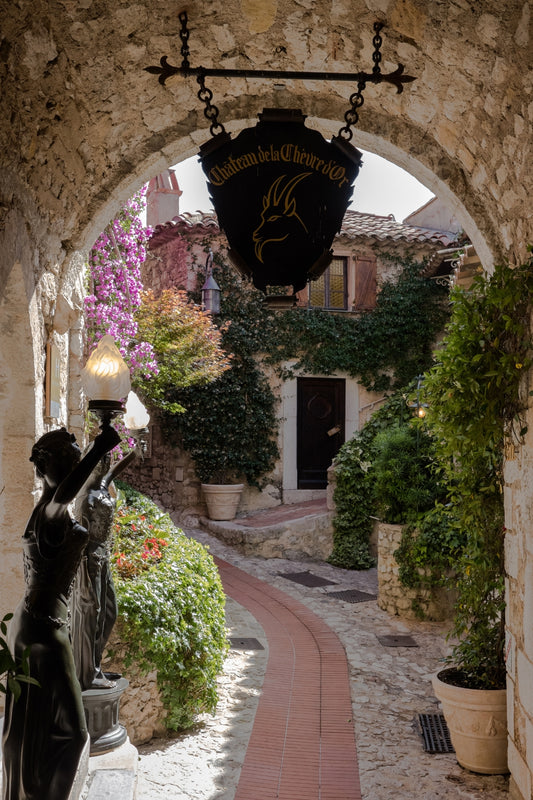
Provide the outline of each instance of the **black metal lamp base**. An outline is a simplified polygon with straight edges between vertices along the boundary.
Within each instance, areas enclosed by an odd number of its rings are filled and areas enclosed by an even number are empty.
[[[127,731],[119,721],[119,708],[121,696],[130,683],[127,679],[120,677],[115,686],[111,688],[88,689],[82,692],[82,697],[90,739],[90,756],[97,755],[116,749],[127,740]]]

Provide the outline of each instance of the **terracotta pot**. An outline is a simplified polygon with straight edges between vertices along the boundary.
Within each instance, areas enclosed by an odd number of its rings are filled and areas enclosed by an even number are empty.
[[[507,757],[507,714],[505,689],[491,689],[485,690],[465,688],[448,683],[441,679],[450,670],[443,670],[433,677],[433,689],[442,706],[444,715],[458,762],[461,766],[473,772],[484,774],[504,774],[508,772]]]
[[[202,489],[207,506],[209,518],[213,520],[231,520],[235,517],[243,488],[245,484],[201,484]]]

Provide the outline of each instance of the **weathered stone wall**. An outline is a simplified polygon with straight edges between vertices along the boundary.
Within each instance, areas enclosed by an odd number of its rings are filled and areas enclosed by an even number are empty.
[[[157,670],[153,670],[147,674],[142,673],[134,662],[125,668],[126,649],[121,638],[120,625],[116,624],[111,636],[108,651],[105,655],[102,663],[105,671],[122,674],[130,683],[121,699],[119,719],[126,729],[130,740],[133,745],[139,745],[149,741],[154,737],[160,737],[165,735],[166,729],[164,722],[166,715],[166,711],[163,705],[157,683]],[[114,653],[111,658],[109,652]]]
[[[190,10],[191,61],[196,64],[342,70],[371,68],[372,24],[377,17],[385,21],[382,70],[389,71],[400,61],[418,80],[398,96],[390,86],[368,87],[355,142],[391,157],[455,201],[485,263],[492,256],[524,254],[532,225],[524,211],[532,192],[528,163],[531,125],[531,76],[526,67],[530,54],[529,4],[523,0],[511,0],[504,16],[489,2],[441,3],[435,0],[384,0],[316,2],[310,10],[290,0],[274,2],[270,28],[257,32],[258,5],[206,0]],[[10,110],[0,131],[2,162],[6,170],[5,201],[21,210],[31,237],[44,255],[56,251],[58,262],[74,248],[88,246],[124,196],[150,174],[192,152],[208,137],[195,79],[173,78],[165,89],[143,68],[165,55],[179,63],[179,19],[164,3],[83,3],[65,8],[59,1],[30,3],[26,0],[16,6],[3,4],[3,102]],[[254,120],[262,106],[302,107],[326,133],[337,132],[346,109],[351,85],[311,82],[225,81],[216,80],[213,88],[221,119],[231,131],[243,120]]]
[[[400,545],[404,526],[378,522],[377,526],[378,584],[378,605],[390,614],[413,620],[421,616],[419,612],[423,612],[424,618],[433,621],[443,621],[451,618],[453,605],[453,597],[449,592],[438,588],[433,591],[408,589],[400,582],[399,573],[399,566],[394,554]]]
[[[507,604],[507,629],[506,648],[508,683],[509,766],[511,771],[510,796],[514,800],[532,797],[533,735],[533,501],[533,482],[532,437],[533,413],[531,408],[528,415],[529,430],[524,446],[518,449],[508,446],[505,473],[506,564]]]
[[[36,498],[40,495],[41,485],[29,460],[33,443],[46,431],[67,424],[83,446],[84,420],[80,412],[81,394],[79,376],[82,353],[82,339],[83,323],[81,314],[83,291],[81,272],[70,286],[60,281],[56,270],[44,272],[28,302],[19,263],[12,271],[0,302],[0,331],[3,337],[0,352],[0,440],[2,444],[0,464],[0,539],[3,556],[3,573],[0,582],[0,619],[8,612],[13,611],[23,594],[21,538]],[[46,343],[55,344],[58,352],[60,399],[59,406],[50,411],[46,405]]]
[[[27,456],[33,440],[44,430],[43,393],[45,332],[36,289],[42,276],[51,272],[58,280],[51,292],[60,291],[80,269],[80,259],[122,203],[148,178],[193,153],[209,137],[194,78],[175,77],[164,89],[144,68],[168,54],[170,62],[180,63],[179,21],[174,7],[159,0],[66,3],[62,0],[1,2],[0,67],[3,112],[0,122],[0,327],[2,331],[0,419],[1,466],[0,539],[3,554],[1,602],[11,607],[14,597],[5,595],[5,575],[16,569],[13,542],[19,538],[32,505],[33,478]],[[382,69],[388,73],[401,61],[416,79],[401,95],[386,85],[368,86],[353,144],[387,157],[419,178],[451,208],[471,239],[485,269],[507,256],[512,264],[522,260],[533,237],[531,147],[533,123],[530,4],[525,0],[510,0],[503,8],[493,0],[338,0],[249,2],[200,0],[190,8],[191,61],[194,65],[346,71],[371,68],[372,24],[377,17],[385,22]],[[530,650],[531,608],[530,601],[532,442],[529,438],[509,476],[507,503],[510,566],[508,621],[516,653],[510,686],[514,712],[511,757],[513,793],[530,800],[533,763],[531,692],[533,660]],[[339,83],[215,79],[211,81],[221,118],[229,132],[254,122],[262,106],[301,108],[326,136],[338,132],[353,86]],[[75,391],[69,395],[67,423],[81,421]]]

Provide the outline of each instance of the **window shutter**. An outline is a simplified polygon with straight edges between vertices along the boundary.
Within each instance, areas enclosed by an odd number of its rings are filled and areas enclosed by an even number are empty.
[[[358,258],[355,265],[355,287],[354,310],[369,310],[374,308],[376,304],[376,260],[369,258]]]

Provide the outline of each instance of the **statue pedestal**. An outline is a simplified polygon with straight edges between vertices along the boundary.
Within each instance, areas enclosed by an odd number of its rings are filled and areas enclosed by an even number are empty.
[[[82,696],[86,719],[90,737],[90,756],[97,755],[120,747],[127,740],[127,730],[119,723],[119,709],[121,696],[130,683],[127,679],[121,677],[117,680],[115,688],[89,689],[82,692]]]

